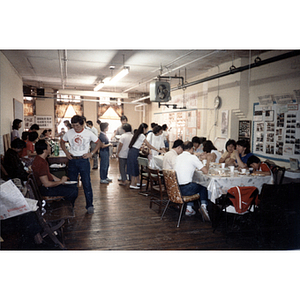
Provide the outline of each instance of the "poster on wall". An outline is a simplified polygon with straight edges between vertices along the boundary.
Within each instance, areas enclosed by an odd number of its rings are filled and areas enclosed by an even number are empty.
[[[42,128],[52,128],[53,126],[52,120],[52,116],[36,116],[36,124],[37,124]]]
[[[249,120],[242,120],[244,121],[239,121],[239,133],[238,137],[239,141],[241,139],[246,140],[250,142],[251,132],[251,121]]]
[[[35,117],[33,116],[24,116],[24,123],[25,129],[29,129],[35,122]]]
[[[254,107],[253,146],[253,152],[262,155],[270,156],[271,160],[273,158],[284,159],[288,160],[292,157],[300,159],[300,112],[297,104],[276,104],[265,106],[254,104],[255,108]],[[258,118],[255,119],[255,112],[260,111],[262,112],[262,119]],[[260,121],[254,121],[256,120],[262,120]]]
[[[228,133],[228,110],[224,111],[222,111],[221,118],[222,118],[221,121],[221,133],[222,135],[227,137]]]

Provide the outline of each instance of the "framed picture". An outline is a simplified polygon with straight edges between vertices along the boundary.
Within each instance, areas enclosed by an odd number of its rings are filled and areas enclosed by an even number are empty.
[[[239,139],[245,139],[250,140],[251,134],[251,121],[249,120],[242,120],[244,121],[239,121]]]

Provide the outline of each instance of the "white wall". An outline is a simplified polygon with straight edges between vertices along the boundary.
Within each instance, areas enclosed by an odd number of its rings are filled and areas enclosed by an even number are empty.
[[[23,103],[23,84],[22,79],[20,76],[0,50],[0,107],[1,113],[0,133],[2,137],[5,133],[10,133],[12,128],[12,123],[14,118],[13,107],[13,99],[16,99],[22,103]],[[19,130],[22,131],[22,129]]]

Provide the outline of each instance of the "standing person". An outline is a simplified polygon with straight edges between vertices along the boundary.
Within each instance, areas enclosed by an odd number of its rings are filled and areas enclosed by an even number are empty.
[[[192,181],[193,176],[196,169],[201,170],[204,174],[208,174],[208,167],[202,164],[202,163],[194,154],[193,156],[194,151],[192,142],[185,142],[183,145],[183,153],[177,157],[175,169],[177,176],[180,190],[183,196],[188,196],[193,195],[198,193],[200,196],[200,200],[201,204],[200,208],[200,212],[204,220],[211,221],[207,210],[208,198],[207,188],[203,186]],[[190,216],[194,215],[196,213],[192,207],[192,203],[188,201],[185,215]]]
[[[60,142],[61,147],[64,152],[69,160],[68,165],[68,176],[71,181],[77,181],[78,177],[78,174],[80,174],[82,182],[86,200],[86,208],[88,213],[90,214],[94,213],[93,200],[93,194],[90,177],[90,164],[89,160],[96,151],[101,147],[102,143],[92,132],[84,128],[84,121],[82,117],[78,115],[76,115],[71,118],[72,129],[68,130],[62,138]],[[93,141],[97,144],[94,153],[89,151],[90,141]],[[69,141],[70,147],[70,151],[67,150],[65,143]]]
[[[183,152],[183,141],[180,139],[178,139],[174,141],[172,149],[166,153],[163,157],[163,169],[175,169],[176,162],[177,156]]]
[[[169,150],[169,137],[168,128],[167,124],[163,124],[162,126],[163,132],[163,137],[166,150]]]
[[[122,134],[125,133],[124,128],[123,130],[123,125],[127,123],[128,123],[128,118],[124,115],[122,115],[120,119],[121,123],[121,126],[117,128],[116,133],[115,131],[114,137],[115,135],[118,140]]]
[[[128,152],[129,148],[128,147],[131,140],[133,136],[132,132],[132,128],[130,124],[126,123],[122,126],[125,133],[121,135],[117,151],[117,154],[116,154],[119,159],[119,168],[121,176],[121,183],[118,184],[124,186],[126,185],[127,173],[127,162]]]
[[[101,122],[100,127],[101,131],[99,137],[99,138],[102,143],[102,145],[100,149],[100,155],[99,153],[100,159],[100,183],[105,184],[109,184],[107,183],[112,182],[112,179],[108,178],[109,160],[109,147],[113,145],[110,143],[106,133],[108,131],[109,123],[105,122]]]
[[[165,146],[162,134],[163,132],[162,126],[158,125],[156,125],[153,129],[153,131],[147,134],[147,141],[154,147],[158,149],[161,149],[164,154],[165,152]],[[152,151],[152,156],[154,156],[158,155],[158,152],[154,151]]]
[[[93,168],[91,169],[98,169],[98,157],[97,152],[95,153],[93,152],[96,147],[96,142],[95,144],[92,140],[90,143],[90,152],[92,152],[94,153],[93,158]],[[98,137],[98,133],[97,129],[93,126],[93,122],[90,120],[86,122],[88,128]]]
[[[15,119],[13,122],[11,136],[11,141],[12,141],[17,138],[21,139],[20,138],[20,135],[19,130],[22,126],[22,120],[18,119]]]
[[[139,151],[143,143],[145,143],[148,148],[152,149],[158,152],[162,152],[161,150],[157,149],[150,144],[147,140],[145,135],[147,131],[148,126],[146,123],[142,123],[136,131],[133,136],[130,142],[129,147],[127,162],[127,171],[128,173],[131,177],[131,181],[130,188],[134,189],[138,189],[141,188],[137,186],[137,184],[139,176],[139,168],[138,161],[137,159],[139,155]]]
[[[50,173],[49,165],[46,159],[51,153],[51,148],[49,143],[46,140],[42,139],[35,144],[35,148],[37,155],[34,160],[32,164],[32,170],[38,186],[40,191],[43,196],[63,196],[65,200],[70,201],[73,206],[78,195],[78,191],[77,184],[71,184],[65,185],[68,179],[67,176],[62,176],[61,179],[57,177]]]
[[[246,140],[238,140],[236,144],[236,150],[234,150],[235,158],[235,165],[240,168],[246,168],[247,166],[247,162],[249,157],[253,155],[254,154],[250,152],[250,143]]]

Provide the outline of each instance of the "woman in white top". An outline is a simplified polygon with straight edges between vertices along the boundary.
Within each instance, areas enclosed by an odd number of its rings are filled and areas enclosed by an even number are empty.
[[[139,151],[143,143],[145,143],[147,147],[158,152],[161,152],[161,150],[157,149],[150,144],[147,140],[145,135],[147,131],[148,126],[146,123],[142,123],[139,127],[137,131],[135,133],[130,142],[129,147],[127,162],[127,172],[130,176],[131,180],[130,188],[134,189],[138,189],[141,188],[137,186],[137,184],[139,176],[139,168],[138,161],[137,159],[139,155]]]
[[[220,157],[221,159],[221,154],[213,144],[210,140],[208,140],[203,143],[203,152],[200,156],[201,159],[206,159],[208,163],[210,162],[214,162],[219,163]]]
[[[150,132],[147,136],[147,141],[154,147],[158,149],[161,149],[165,154],[165,146],[163,136],[162,134],[163,132],[162,126],[158,125],[154,127],[152,132]],[[154,150],[153,150],[151,154],[154,156],[158,155],[158,152]]]

